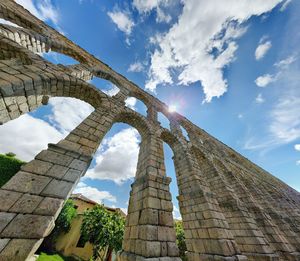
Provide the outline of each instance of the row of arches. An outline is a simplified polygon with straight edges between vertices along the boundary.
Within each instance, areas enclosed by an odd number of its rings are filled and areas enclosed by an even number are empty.
[[[0,32],[5,36],[13,41],[30,50],[41,54],[45,53],[44,58],[52,62],[57,63],[63,62],[63,63],[68,65],[68,69],[75,65],[76,60],[83,64],[89,64],[81,59],[72,52],[67,52],[63,42],[56,42],[52,39],[50,40],[45,36],[39,35],[39,33],[33,33],[31,28],[22,28],[9,25],[1,25]],[[153,113],[150,112],[155,110],[154,114],[158,114],[159,120],[165,128],[170,129],[170,123],[167,123],[166,119],[174,121],[172,114],[167,112],[166,107],[157,106],[153,106],[153,97],[150,98],[139,90],[131,91],[126,90],[125,98],[130,107],[132,103],[132,99],[135,99],[137,104],[137,108],[145,117],[148,111],[148,117],[153,117]],[[94,82],[97,88],[112,96],[116,95],[121,90],[125,87],[117,81],[112,79],[118,85],[111,88],[106,87],[112,83],[106,84],[105,77],[100,73],[94,72],[90,70],[91,75],[84,78],[90,81],[93,77],[92,73],[96,78],[100,77],[100,81],[96,79]],[[187,140],[189,139],[186,129],[181,125],[180,126],[182,132]],[[116,88],[119,88],[118,92],[116,92]],[[61,47],[57,47],[56,45],[61,45]],[[68,57],[72,57],[71,61]],[[47,53],[51,50],[51,53]]]
[[[62,140],[56,144],[51,144],[26,165],[0,190],[1,200],[1,209],[5,214],[6,220],[0,235],[4,246],[0,252],[0,259],[8,260],[25,259],[49,232],[53,226],[55,218],[80,177],[84,175],[101,141],[115,123],[120,122],[128,124],[136,129],[141,137],[141,141],[136,174],[131,191],[123,251],[120,255],[121,260],[136,260],[137,256],[162,258],[167,257],[177,260],[178,254],[175,242],[169,184],[171,180],[167,177],[164,162],[163,147],[164,141],[172,149],[179,194],[178,198],[187,242],[188,256],[189,260],[215,260],[236,259],[253,260],[257,257],[263,260],[280,257],[297,260],[297,252],[299,252],[297,208],[294,201],[284,206],[276,206],[275,202],[282,202],[281,195],[285,195],[285,188],[278,186],[280,193],[275,193],[274,189],[263,183],[256,177],[261,171],[242,158],[233,159],[229,149],[195,126],[179,114],[169,112],[167,106],[153,97],[97,59],[37,19],[13,1],[5,0],[0,3],[0,16],[24,28],[2,27],[0,71],[0,100],[1,124],[13,119],[46,103],[49,97],[72,97],[85,101],[93,106],[94,111]],[[80,63],[69,66],[52,64],[33,52],[51,50],[71,57]],[[88,82],[94,77],[104,79],[118,87],[120,91],[110,96]],[[128,98],[136,98],[140,104],[137,111],[129,107]],[[29,198],[31,203],[27,209],[22,208]],[[260,223],[262,218],[270,214],[268,221]],[[270,229],[261,230],[266,223]],[[268,201],[274,203],[273,207],[268,207]],[[163,128],[168,121],[170,128]],[[184,136],[182,128],[186,131],[188,137]],[[223,200],[221,196],[229,200],[231,204]],[[277,183],[270,179],[275,188]],[[285,210],[291,217],[284,215]],[[271,246],[264,247],[266,242]],[[279,218],[282,214],[286,219]],[[239,195],[243,202],[239,202]],[[233,186],[236,190],[233,194]]]

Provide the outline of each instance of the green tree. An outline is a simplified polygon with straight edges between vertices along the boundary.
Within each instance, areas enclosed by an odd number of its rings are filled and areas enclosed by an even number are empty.
[[[176,221],[175,222],[176,238],[176,242],[179,249],[180,257],[181,257],[183,261],[186,261],[187,259],[185,252],[187,251],[187,249],[185,241],[185,237],[183,227],[182,221],[178,221],[180,220]]]
[[[85,242],[89,241],[93,246],[93,259],[100,258],[101,260],[105,260],[105,249],[108,248],[108,253],[107,258],[114,249],[116,251],[121,250],[123,237],[125,226],[125,219],[119,213],[115,212],[111,212],[106,209],[101,205],[97,205],[89,210],[85,211],[81,228],[81,233],[82,237]]]
[[[23,164],[25,164],[26,163],[22,161],[16,158],[15,159],[15,154],[11,153],[6,153],[5,155],[1,154],[0,155],[0,187],[1,187],[18,172]]]
[[[16,155],[16,154],[12,152],[9,152],[5,154],[6,156],[11,157],[15,157]]]
[[[66,233],[70,230],[72,221],[77,215],[77,212],[75,208],[75,204],[74,204],[73,200],[69,199],[70,200],[67,200],[55,222],[55,227],[52,232],[48,237],[46,237],[40,249],[40,251],[44,251],[48,253],[56,252],[55,251],[54,247],[58,236],[62,233]]]
[[[68,200],[67,200],[55,223],[55,230],[59,231],[58,232],[58,233],[62,232],[67,233],[70,229],[72,220],[77,216],[77,211],[76,211],[74,202],[70,199]]]

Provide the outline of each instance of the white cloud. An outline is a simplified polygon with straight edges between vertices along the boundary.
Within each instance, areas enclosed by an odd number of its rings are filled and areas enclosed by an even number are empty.
[[[296,165],[300,165],[300,160],[298,160],[297,162],[296,160]],[[299,192],[299,189],[298,190]]]
[[[272,106],[271,110],[268,114],[264,116],[264,124],[265,128],[263,128],[258,137],[255,133],[253,137],[249,138],[245,144],[245,149],[255,150],[256,149],[262,149],[265,151],[269,150],[281,145],[296,141],[300,138],[300,115],[299,111],[300,105],[299,72],[297,66],[281,72],[279,82],[274,86],[275,92],[279,94],[279,97],[275,98],[275,102]],[[266,131],[264,135],[261,132]],[[281,87],[285,85],[285,89]]]
[[[43,20],[50,20],[55,24],[57,24],[59,19],[59,17],[58,12],[52,4],[50,0],[42,0],[44,1],[39,1],[38,7],[41,13]]]
[[[27,114],[23,115],[16,119],[0,126],[0,153],[14,152],[18,158],[28,161],[34,158],[34,156],[42,150],[47,148],[48,143],[56,143],[62,139],[84,119],[93,111],[93,107],[82,101],[72,98],[66,98],[56,97],[54,98],[50,98],[49,102],[52,112],[46,116],[50,121],[51,125],[47,122],[41,119],[39,119]]]
[[[265,102],[265,100],[262,95],[263,94],[259,93],[255,100],[256,103],[260,104]]]
[[[267,42],[260,43],[257,47],[255,51],[255,56],[256,60],[259,60],[263,58],[272,46],[271,41],[265,41]]]
[[[111,137],[106,139],[102,142],[101,146],[95,157],[96,161],[96,165],[86,173],[85,177],[94,179],[107,180],[112,180],[118,184],[121,184],[125,181],[134,177],[135,175],[137,163],[139,148],[139,134],[134,128],[128,128],[123,130]]]
[[[104,201],[102,200],[107,200],[111,202],[117,202],[116,197],[111,194],[110,192],[106,191],[101,191],[94,187],[89,186],[83,182],[79,182],[73,193],[79,193],[92,200],[100,204]]]
[[[38,18],[42,20],[42,16],[41,13],[36,7],[33,2],[33,0],[16,0],[17,3],[21,5],[26,9],[32,14]]]
[[[256,85],[260,87],[265,87],[271,83],[275,81],[276,81],[277,77],[276,75],[264,74],[266,75],[259,76],[255,81]]]
[[[149,12],[154,9],[158,7],[161,2],[165,2],[168,0],[133,0],[133,6],[141,13],[145,13]]]
[[[299,111],[300,105],[300,97],[294,96],[287,96],[289,97],[284,97],[279,100],[278,103],[272,111],[271,113],[272,121],[270,128],[271,133],[278,139],[285,143],[287,143],[300,138],[300,115]]]
[[[50,117],[51,123],[63,133],[68,133],[72,130],[84,120],[94,109],[91,105],[83,101],[74,98],[70,98],[54,97],[55,98],[50,98],[49,103],[52,107],[52,114]]]
[[[27,161],[32,160],[36,154],[42,150],[47,148],[48,143],[56,143],[63,138],[63,134],[58,131],[46,122],[40,119],[35,118],[27,114],[21,116],[17,119],[10,121],[1,126],[0,127],[0,152],[3,153],[12,152],[16,154],[18,158]]]
[[[293,0],[286,0],[282,5],[280,9],[280,11],[284,11],[287,7],[292,1]]]
[[[202,85],[205,95],[205,101],[210,102],[213,97],[219,97],[227,91],[227,82],[223,77],[223,68],[230,64],[235,58],[234,54],[238,47],[234,40],[241,36],[246,30],[241,25],[252,16],[257,16],[265,13],[273,9],[282,0],[272,0],[268,1],[252,0],[251,2],[244,0],[231,0],[222,2],[217,0],[208,1],[202,0],[182,0],[183,8],[182,13],[179,17],[178,22],[172,26],[168,32],[159,40],[159,45],[153,53],[151,59],[151,65],[149,73],[149,79],[145,85],[148,90],[155,91],[157,84],[173,84],[174,80],[171,74],[172,69],[177,69],[179,73],[178,79],[179,83],[184,85],[200,81]],[[143,9],[148,10],[152,5],[144,5]]]
[[[0,24],[6,24],[12,26],[19,27],[19,26],[11,22],[4,19],[0,18]]]
[[[40,0],[37,5],[35,5],[33,0],[16,0],[17,3],[21,5],[28,10],[28,11],[41,20],[45,21],[48,20],[52,21],[56,26],[59,20],[59,15],[58,11],[52,4],[50,0]]]
[[[135,107],[137,100],[135,97],[130,97],[125,100],[125,105],[130,108],[134,110],[136,109]]]
[[[141,72],[144,68],[141,62],[136,62],[132,64],[130,64],[128,71],[129,72]]]
[[[120,208],[123,212],[123,214],[124,212],[127,216],[128,208]]]
[[[238,118],[241,119],[244,117],[243,114],[238,114]]]
[[[111,88],[107,90],[102,90],[104,93],[111,97],[117,94],[120,90],[116,85],[112,84],[111,83]]]
[[[274,64],[277,67],[281,69],[284,69],[297,60],[297,57],[294,55],[292,55],[290,56],[285,59],[281,60],[278,62]]]
[[[300,151],[300,144],[295,144],[294,146],[295,150]]]
[[[133,27],[135,25],[131,18],[130,19],[129,15],[123,12],[119,11],[114,11],[116,12],[108,12],[108,15],[115,24],[117,25],[118,29],[125,33],[128,37],[130,35]]]
[[[173,218],[176,219],[181,220],[182,218],[179,210],[174,204],[173,207]]]
[[[172,20],[172,17],[168,14],[165,13],[162,9],[158,7],[157,9],[157,13],[156,22],[159,23],[163,23],[161,22],[168,23]]]
[[[284,71],[288,69],[290,65],[296,61],[297,59],[296,55],[292,55],[288,57],[279,61],[280,62],[275,63],[274,66],[277,67],[277,72],[274,74],[265,74],[261,76],[258,77],[255,81],[256,85],[260,87],[265,87],[271,83],[275,82],[281,78]]]
[[[156,22],[160,23],[163,22],[168,23],[171,21],[172,17],[168,14],[167,15],[164,9],[168,9],[166,8],[171,5],[176,3],[178,1],[171,0],[173,1],[167,0],[133,0],[133,6],[137,9],[140,14],[148,14],[153,10],[157,11],[156,12]]]

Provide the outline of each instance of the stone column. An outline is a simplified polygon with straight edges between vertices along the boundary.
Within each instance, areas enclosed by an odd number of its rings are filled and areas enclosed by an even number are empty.
[[[228,224],[222,212],[215,196],[209,189],[202,171],[206,171],[200,167],[188,151],[183,150],[181,146],[178,145],[173,147],[174,153],[174,160],[179,191],[179,201],[180,211],[182,215],[188,253],[187,254],[189,261],[233,260],[248,260],[246,256],[241,255],[241,252],[235,241]]]
[[[34,253],[41,243],[44,237],[48,236],[54,227],[54,222],[58,215],[62,207],[64,202],[69,196],[79,180],[85,173],[90,164],[92,157],[105,133],[109,130],[112,124],[112,119],[105,110],[97,109],[64,139],[56,145],[52,144],[48,144],[48,149],[44,150],[37,155],[34,160],[22,166],[20,171],[0,189],[0,196],[1,200],[0,209],[0,261],[23,261]]]
[[[249,213],[255,219],[256,223],[260,230],[262,232],[271,248],[281,257],[288,260],[295,260],[294,257],[295,248],[289,243],[284,234],[268,215],[264,210],[264,207],[260,205],[258,201],[252,196],[249,190],[249,185],[245,184],[240,181],[239,176],[243,175],[243,172],[239,171],[237,167],[227,163],[218,161],[219,168],[223,169],[222,175],[231,185],[235,193],[238,197],[245,205]]]
[[[123,245],[123,249],[118,258],[119,261],[140,261],[144,260],[159,261],[180,261],[178,249],[176,245],[176,237],[172,213],[173,207],[171,200],[171,195],[169,191],[169,184],[172,178],[166,177],[163,156],[163,146],[162,141],[153,135],[149,135],[142,140],[140,148],[136,177],[131,190]]]
[[[235,193],[230,183],[228,183],[223,174],[226,170],[220,165],[218,161],[209,159],[207,156],[199,152],[197,156],[199,165],[204,169],[203,173],[210,185],[210,189],[214,192],[216,196],[222,211],[229,225],[230,229],[239,248],[250,260],[271,260],[278,259],[278,256],[274,253],[274,249],[270,247],[268,242],[263,234],[260,230],[256,222],[253,217],[249,212],[245,204],[238,197]]]
[[[147,118],[151,121],[155,123],[159,123],[156,121],[158,120],[157,117],[157,112],[155,108],[154,107],[154,106],[149,105],[148,107],[147,114]]]
[[[277,208],[278,202],[273,198],[269,195],[268,191],[261,189],[261,181],[257,180],[253,177],[253,173],[250,173],[244,169],[239,177],[240,180],[246,185],[249,192],[253,197],[262,207],[266,216],[280,229],[280,234],[285,238],[286,238],[289,243],[289,248],[297,251],[293,255],[299,256],[300,247],[299,228],[288,212],[284,212],[279,208]]]
[[[43,151],[36,156],[34,160],[22,166],[21,170],[0,189],[0,196],[1,200],[0,209],[0,217],[1,221],[0,230],[0,260],[6,261],[24,260],[33,254],[42,242],[43,238],[49,235],[54,226],[54,222],[63,205],[64,201],[68,197],[80,178],[86,171],[91,161],[91,157],[83,155],[77,152],[66,149],[58,145],[53,145],[49,144],[48,149]]]

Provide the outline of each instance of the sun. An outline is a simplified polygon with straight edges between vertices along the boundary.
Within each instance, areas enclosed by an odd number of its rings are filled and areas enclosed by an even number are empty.
[[[170,105],[168,108],[169,112],[175,112],[177,108],[176,105]]]

